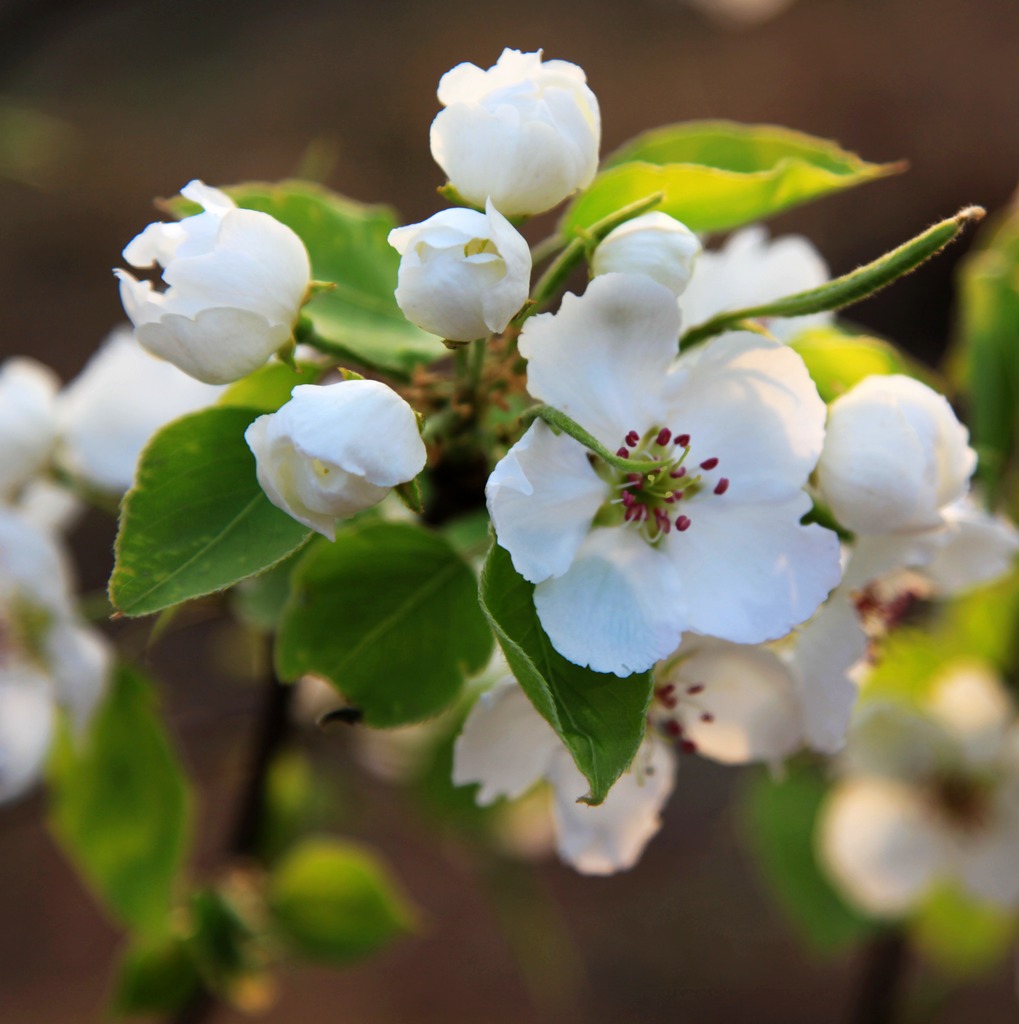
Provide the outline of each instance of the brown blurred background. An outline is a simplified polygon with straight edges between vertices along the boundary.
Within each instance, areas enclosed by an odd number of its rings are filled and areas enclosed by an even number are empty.
[[[735,28],[677,0],[550,0],[348,3],[323,0],[204,0],[79,2],[23,0],[0,4],[0,94],[56,118],[59,159],[28,183],[0,179],[0,355],[31,353],[70,378],[122,314],[111,272],[126,241],[152,219],[151,197],[171,194],[194,176],[218,185],[312,171],[352,198],[391,203],[408,223],[435,212],[440,178],[426,143],[440,74],[463,59],[488,67],[506,44],[574,61],[585,69],[602,106],[605,153],[645,128],[705,116],[778,123],[834,139],[872,160],[909,159],[911,172],[785,215],[772,223],[775,232],[800,231],[811,237],[838,273],[869,259],[966,203],[1001,208],[1019,180],[1019,2],[1003,0],[800,0],[769,22]],[[559,924],[538,924],[547,944],[522,967],[506,928],[507,908],[454,841],[439,842],[405,796],[363,776],[347,773],[345,828],[383,850],[429,918],[426,933],[347,973],[305,970],[284,976],[280,1000],[264,1019],[289,1024],[324,1020],[363,1024],[562,1021],[822,1023],[843,1021],[858,965],[854,956],[826,959],[804,953],[765,893],[737,836],[731,805],[739,774],[687,760],[663,830],[636,871],[608,880],[586,880],[553,863],[540,869],[535,883],[548,897]],[[0,1022],[58,1024],[97,1021],[118,939],[53,848],[42,825],[43,796],[0,810]],[[197,871],[211,871],[222,848],[259,698],[212,630],[193,627],[171,635],[150,657],[162,683],[171,726],[201,791]],[[935,361],[951,332],[952,272],[963,245],[852,313],[855,320]],[[1011,965],[950,1001],[938,1021],[1012,1022],[1017,1016]],[[75,534],[85,590],[101,588],[109,569],[112,526],[96,512]],[[347,763],[344,733],[315,741],[324,764]],[[223,1010],[216,1021],[242,1019]]]

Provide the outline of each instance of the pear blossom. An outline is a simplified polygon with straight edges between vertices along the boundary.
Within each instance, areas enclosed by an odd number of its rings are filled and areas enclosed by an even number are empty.
[[[485,213],[460,208],[441,211],[422,223],[394,229],[388,236],[390,244],[402,255],[395,297],[406,317],[425,330],[451,341],[469,341],[502,331],[528,298],[532,254],[526,241],[488,199]]]
[[[444,108],[434,119],[430,133],[431,153],[459,194],[478,208],[489,198],[505,216],[535,214],[550,209],[578,189],[586,187],[596,174],[601,127],[598,103],[580,67],[562,60],[542,61],[542,51],[528,53],[505,48],[495,65],[485,71],[470,63],[459,64],[442,76],[437,95]]]
[[[154,222],[128,244],[122,255],[129,264],[140,269],[159,264],[167,290],[157,292],[149,281],[139,281],[127,270],[116,270],[123,304],[141,346],[204,383],[221,384],[236,380],[263,365],[270,356],[290,340],[301,307],[308,297],[311,271],[308,254],[301,239],[291,229],[264,212],[239,209],[228,195],[195,179],[181,190],[181,195],[203,207],[204,212],[173,223]]]
[[[604,875],[632,867],[661,826],[660,811],[674,787],[675,756],[669,745],[650,731],[627,773],[620,777],[601,805],[591,806],[578,801],[588,792],[588,784],[552,728],[543,720],[512,676],[505,677],[480,696],[469,714],[454,747],[453,781],[455,785],[481,784],[475,799],[484,807],[500,798],[517,799],[542,780],[550,784],[556,844],[560,857],[583,874]]]
[[[655,461],[662,467],[650,473],[629,473],[599,461],[575,440],[536,421],[493,470],[487,486],[488,505],[499,544],[509,552],[517,572],[534,584],[537,614],[554,647],[573,663],[620,675],[643,670],[673,653],[684,631],[755,644],[782,636],[811,616],[840,578],[838,539],[832,531],[799,522],[812,505],[803,488],[821,450],[825,409],[800,358],[790,348],[745,332],[718,339],[676,358],[679,317],[674,295],[655,281],[639,275],[606,274],[593,280],[582,298],[567,294],[558,313],[532,317],[519,340],[520,351],[528,360],[528,388],[533,396],[568,415],[608,449],[627,459]]]
[[[693,273],[695,260],[702,248],[697,236],[679,221],[659,211],[652,211],[625,222],[611,231],[596,248],[592,260],[592,272],[596,275],[613,272],[644,274],[664,285],[678,297],[684,292]]]
[[[873,916],[900,916],[915,907],[936,884],[955,883],[974,899],[1009,908],[1019,907],[1019,737],[1012,702],[996,675],[979,663],[950,665],[921,707],[874,702],[866,706],[852,732],[843,763],[843,774],[822,810],[817,832],[817,852],[833,879],[854,903]]]
[[[149,354],[138,343],[129,328],[115,329],[79,374],[61,393],[58,404],[60,438],[57,459],[68,472],[102,492],[122,493],[131,487],[138,458],[149,437],[170,421],[215,402],[223,388],[202,383],[168,363]]]
[[[49,368],[30,358],[10,358],[0,365],[0,448],[4,452],[0,464],[0,500],[9,500],[37,474],[42,470],[49,460],[57,431],[56,402],[59,380]]]
[[[259,416],[248,428],[244,437],[256,460],[258,481],[272,503],[302,523],[333,541],[336,523],[380,502],[394,486],[410,481],[425,467],[426,453],[413,409],[393,390],[379,381],[350,380],[324,386],[300,385],[293,389],[291,399],[275,413]]]
[[[693,328],[721,313],[762,304],[788,295],[815,288],[827,282],[830,276],[826,263],[809,240],[799,235],[782,236],[769,242],[766,229],[760,226],[753,226],[734,232],[719,250],[706,249],[698,257],[695,271],[679,302],[685,328]],[[775,318],[767,321],[766,328],[779,341],[789,342],[805,330],[824,326],[832,321],[833,313],[824,312],[795,318]]]

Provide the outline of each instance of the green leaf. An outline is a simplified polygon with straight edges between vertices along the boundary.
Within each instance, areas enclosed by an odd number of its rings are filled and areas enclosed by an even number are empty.
[[[397,937],[414,929],[416,913],[382,864],[365,849],[352,843],[323,837],[308,839],[286,856],[270,877],[268,885],[268,904],[275,923],[285,942],[299,955],[340,965],[346,964],[379,950]]]
[[[324,375],[325,367],[312,364],[298,364],[295,369],[281,362],[271,362],[231,385],[220,396],[218,405],[256,410],[262,413],[274,412],[291,399],[292,388],[304,384],[315,384]]]
[[[717,120],[675,124],[641,135],[608,158],[605,167],[588,189],[581,193],[567,210],[563,224],[564,234],[587,228],[620,208],[659,191],[665,195],[659,209],[683,222],[694,232],[723,231],[766,218],[802,203],[903,170],[902,164],[871,164],[827,141],[775,126],[750,126]]]
[[[966,978],[983,974],[1000,963],[1012,947],[1016,932],[1015,914],[993,905],[977,902],[957,887],[946,885],[936,889],[929,894],[910,922],[910,935],[920,950],[942,969],[958,977]]]
[[[966,258],[961,265],[959,283],[960,309],[960,333],[953,360],[955,382],[969,392],[970,438],[980,457],[979,473],[991,501],[997,496],[1003,476],[1015,453],[1019,436],[1019,207],[1015,207],[981,235],[982,247]]]
[[[904,374],[921,377],[920,371],[890,343],[877,338],[849,333],[836,326],[810,329],[797,336],[790,347],[802,357],[823,401],[828,403],[839,397],[866,377],[873,375]]]
[[[822,952],[834,952],[860,941],[876,926],[845,905],[820,870],[814,854],[815,823],[826,792],[826,784],[817,771],[805,765],[789,767],[789,774],[782,781],[774,781],[764,772],[757,773],[747,790],[741,809],[745,838],[772,893],[797,930],[812,947]]]
[[[278,184],[248,183],[225,189],[240,206],[268,213],[296,231],[309,251],[314,278],[335,283],[336,288],[318,293],[303,310],[317,336],[330,345],[336,355],[400,375],[408,376],[413,367],[446,356],[441,340],[410,323],[401,312],[394,297],[400,258],[387,241],[388,233],[398,225],[393,213],[385,207],[363,205],[307,182],[291,181]]]
[[[259,575],[240,581],[230,592],[232,610],[241,622],[259,632],[268,634],[276,631],[291,592],[291,576],[303,553],[301,549]]]
[[[342,530],[333,544],[317,543],[295,570],[292,596],[280,625],[275,656],[280,677],[292,681],[309,672],[327,677],[361,711],[367,724],[386,727],[418,721],[435,714],[452,702],[461,689],[464,674],[479,671],[487,662],[493,646],[491,633],[479,607],[475,575],[446,539],[416,526],[375,521]]]
[[[621,678],[574,665],[557,653],[541,626],[533,602],[534,587],[515,572],[508,552],[494,543],[482,571],[481,600],[512,672],[540,714],[546,719],[569,750],[577,766],[590,784],[590,793],[583,799],[590,804],[601,804],[613,784],[629,766],[643,738],[652,688],[651,672]]]
[[[116,562],[110,585],[111,602],[123,615],[141,616],[222,589],[270,567],[303,545],[311,531],[271,504],[256,480],[254,458],[243,439],[246,426],[258,415],[258,410],[223,407],[213,407],[174,421],[155,435],[142,454],[134,486],[124,500],[116,549]]]
[[[167,931],[174,889],[187,844],[190,816],[190,797],[187,782],[158,717],[151,685],[132,669],[117,669],[110,690],[80,745],[65,735],[54,751],[49,825],[69,858],[116,919],[144,935],[162,935]]]
[[[183,942],[174,935],[153,940],[133,940],[124,952],[117,967],[117,975],[110,1011],[114,1019],[135,1016],[169,1015],[183,1008],[197,993],[201,986],[200,975]]]
[[[685,350],[715,335],[740,326],[743,321],[763,318],[782,317],[788,318],[841,309],[867,298],[915,269],[957,238],[968,224],[981,220],[985,213],[981,207],[969,207],[929,228],[917,236],[868,264],[815,288],[756,306],[721,313],[687,331],[680,340],[680,347]]]

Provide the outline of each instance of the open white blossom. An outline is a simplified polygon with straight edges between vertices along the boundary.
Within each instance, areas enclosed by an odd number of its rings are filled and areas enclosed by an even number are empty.
[[[393,390],[379,381],[351,380],[325,386],[299,385],[292,390],[292,398],[276,412],[258,417],[248,428],[244,436],[256,459],[257,479],[271,502],[294,518],[332,541],[337,519],[345,519],[380,502],[395,486],[412,480],[425,467],[426,453],[413,409]]]
[[[815,288],[827,282],[830,275],[826,263],[809,240],[797,235],[782,236],[769,242],[766,229],[757,225],[734,232],[719,250],[706,249],[698,257],[695,271],[679,302],[685,328],[693,328],[720,313],[766,303],[791,294]],[[769,332],[780,341],[788,342],[805,330],[830,323],[834,314],[825,312],[794,318],[775,318],[764,322]]]
[[[204,212],[174,223],[154,222],[128,244],[122,255],[134,267],[162,266],[166,291],[156,291],[150,281],[139,281],[126,270],[116,270],[123,304],[141,346],[204,383],[225,384],[256,370],[291,338],[301,305],[307,300],[310,281],[310,262],[302,240],[289,228],[264,212],[241,209],[224,193],[195,180],[180,191],[183,196],[202,206]]]
[[[678,220],[658,211],[652,211],[625,222],[610,232],[595,250],[592,262],[592,272],[596,275],[613,272],[643,274],[657,281],[678,296],[684,292],[694,271],[694,262],[702,248],[697,236]]]
[[[876,916],[900,916],[916,906],[937,883],[956,883],[975,899],[1007,907],[1019,906],[1019,736],[1010,699],[995,674],[977,664],[962,664],[949,668],[921,709],[875,702],[865,708],[851,734],[845,757],[843,779],[836,785],[822,811],[817,838],[819,855],[836,882],[856,905]]]
[[[481,783],[476,799],[480,805],[489,805],[501,797],[516,799],[541,780],[550,783],[557,849],[562,859],[584,874],[605,875],[632,867],[661,825],[660,811],[673,789],[676,757],[668,744],[649,732],[630,769],[617,781],[602,804],[595,807],[578,802],[590,789],[564,745],[535,709],[512,676],[504,678],[480,696],[466,720],[454,748],[453,782],[458,785]]]
[[[620,675],[643,670],[674,652],[685,630],[748,644],[778,638],[811,616],[840,578],[839,545],[834,532],[799,522],[812,505],[803,488],[821,450],[825,409],[800,358],[789,348],[754,335],[734,333],[675,358],[680,319],[673,294],[644,276],[609,274],[594,279],[582,297],[566,295],[558,314],[533,317],[520,337],[520,352],[529,359],[528,388],[533,396],[569,415],[606,447],[634,460],[656,460],[660,468],[646,475],[623,472],[594,459],[581,444],[537,421],[494,469],[486,489],[497,538],[522,576],[535,584],[536,611],[555,648],[573,663]]]
[[[506,48],[495,65],[485,71],[470,63],[462,63],[444,74],[437,95],[444,108],[430,126],[431,153],[461,196],[475,206],[482,206],[488,197],[505,216],[535,214],[550,209],[578,189],[589,185],[597,169],[601,124],[598,104],[580,67],[562,60],[542,61],[542,52],[526,53]]]
[[[30,358],[10,358],[0,368],[0,501],[8,500],[31,480],[48,462],[57,435],[56,396],[60,381],[49,368]]]
[[[407,319],[429,332],[454,341],[469,341],[502,331],[528,298],[531,265],[530,246],[488,199],[485,213],[460,208],[441,211],[422,223],[394,229],[388,236],[390,244],[402,255],[395,297]]]
[[[141,348],[128,328],[118,328],[110,335],[80,373],[61,393],[58,405],[60,432],[58,460],[67,471],[100,491],[122,493],[132,485],[137,459],[147,441],[157,430],[174,419],[215,402],[222,389],[199,382],[170,363],[152,356]]]

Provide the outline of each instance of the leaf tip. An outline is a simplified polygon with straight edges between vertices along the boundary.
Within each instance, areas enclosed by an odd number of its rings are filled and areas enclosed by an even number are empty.
[[[977,223],[984,219],[986,212],[985,208],[978,205],[972,205],[962,209],[953,219],[961,226],[970,223]]]

